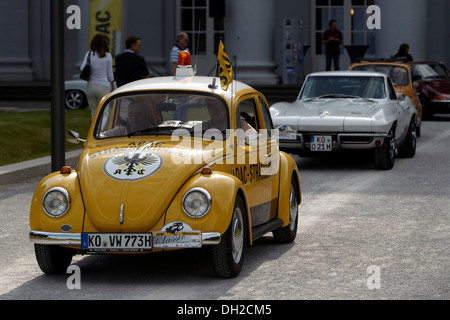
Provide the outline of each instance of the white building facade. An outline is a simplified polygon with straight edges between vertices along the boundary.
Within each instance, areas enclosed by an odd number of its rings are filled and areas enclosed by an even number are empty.
[[[345,46],[368,46],[365,58],[388,58],[396,52],[401,43],[408,43],[414,60],[438,60],[450,65],[450,29],[447,22],[450,14],[450,1],[445,0],[218,0],[122,0],[122,42],[128,34],[136,34],[142,37],[143,47],[141,53],[154,75],[167,75],[169,71],[169,52],[175,41],[175,35],[181,30],[190,34],[190,50],[192,54],[192,63],[197,65],[197,73],[202,75],[213,74],[219,38],[223,40],[228,56],[233,60],[237,79],[253,85],[274,85],[285,83],[287,69],[297,74],[296,80],[301,81],[308,72],[325,70],[324,48],[321,39],[330,19],[336,19],[344,39],[340,61],[341,69],[346,69],[351,61]],[[1,0],[0,8],[0,81],[48,81],[50,77],[51,54],[50,49],[50,0]],[[64,6],[77,5],[81,10],[81,29],[65,30],[65,76],[67,80],[78,78],[80,65],[89,44],[89,0],[64,0]],[[371,16],[366,10],[373,4],[380,9],[379,29],[369,29],[366,22]],[[120,50],[124,50],[124,42],[120,43]]]

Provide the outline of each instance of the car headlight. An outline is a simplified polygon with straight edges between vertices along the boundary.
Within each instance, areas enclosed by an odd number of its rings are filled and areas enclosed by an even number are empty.
[[[193,188],[186,193],[183,198],[182,203],[183,211],[189,216],[193,218],[198,218],[202,217],[207,214],[210,209],[212,200],[210,195],[205,189],[201,188]]]
[[[42,201],[42,206],[46,214],[52,217],[59,217],[63,215],[69,210],[70,200],[68,192],[64,188],[56,187],[47,191],[44,195]]]

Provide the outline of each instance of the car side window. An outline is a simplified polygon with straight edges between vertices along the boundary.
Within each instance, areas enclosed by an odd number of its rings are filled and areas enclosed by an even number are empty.
[[[267,131],[267,140],[270,140],[274,138],[274,129],[269,109],[267,105],[264,100],[260,97],[259,96],[259,100],[261,107],[261,109],[264,121],[265,127]]]
[[[260,126],[259,125],[258,118],[255,106],[256,106],[255,101],[252,97],[251,99],[244,100],[240,102],[236,110],[237,114],[236,115],[236,125],[237,129],[243,129],[246,136],[247,135],[256,134]]]
[[[397,100],[397,97],[394,87],[390,78],[387,78],[388,83],[388,87],[389,95],[390,100]]]

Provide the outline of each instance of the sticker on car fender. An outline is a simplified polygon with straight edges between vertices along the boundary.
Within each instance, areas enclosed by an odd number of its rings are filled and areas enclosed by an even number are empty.
[[[153,248],[200,248],[202,245],[202,235],[201,231],[197,231],[193,230],[188,224],[181,222],[173,222],[164,226],[160,232],[153,232]]]

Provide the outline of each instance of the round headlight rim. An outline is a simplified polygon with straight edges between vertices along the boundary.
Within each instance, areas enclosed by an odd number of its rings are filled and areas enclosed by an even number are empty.
[[[199,187],[195,187],[187,191],[184,195],[182,199],[182,208],[184,213],[190,217],[194,219],[198,219],[203,217],[210,211],[212,204],[212,198],[209,192],[203,188]],[[207,208],[203,214],[198,216],[195,216],[191,214],[186,210],[185,205],[185,201],[187,196],[194,192],[199,192],[205,195],[207,199]]]
[[[45,192],[44,196],[42,198],[42,203],[41,201],[42,207],[43,209],[46,214],[47,215],[52,218],[57,218],[61,217],[67,213],[70,207],[70,202],[71,202],[69,194],[67,190],[61,187],[53,187]],[[58,192],[62,194],[67,200],[67,206],[64,211],[60,214],[58,215],[54,215],[48,212],[44,203],[47,196],[53,192]]]

